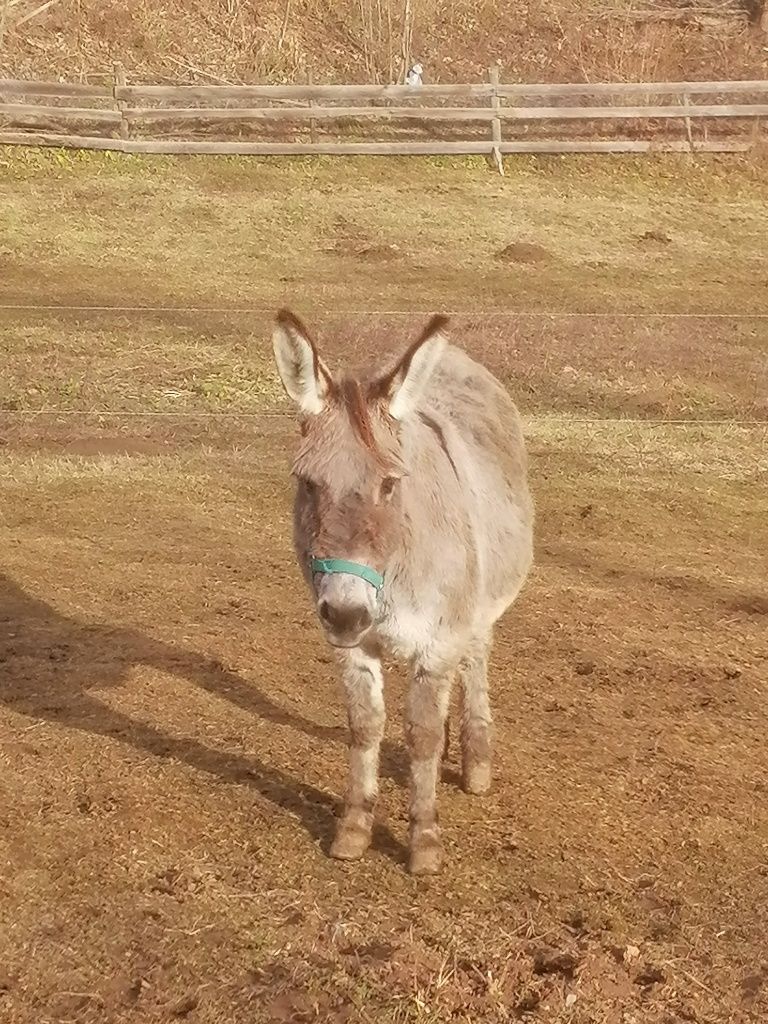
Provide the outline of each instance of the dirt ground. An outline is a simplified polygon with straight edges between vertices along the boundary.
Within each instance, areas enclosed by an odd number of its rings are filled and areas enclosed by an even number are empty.
[[[768,747],[768,585],[768,410],[764,404],[768,338],[761,317],[562,317],[568,296],[539,269],[525,268],[548,315],[484,317],[457,292],[456,337],[508,382],[524,411],[538,515],[536,567],[523,594],[498,631],[491,681],[497,726],[495,786],[488,798],[469,798],[458,789],[455,748],[445,766],[439,804],[448,853],[445,873],[425,883],[405,873],[405,759],[401,735],[402,675],[391,670],[381,799],[374,848],[360,864],[341,865],[326,856],[345,775],[345,721],[333,667],[291,557],[289,468],[293,429],[265,355],[266,319],[243,313],[2,311],[0,395],[0,1019],[9,1024],[259,1024],[263,1022],[551,1022],[555,1024],[758,1024],[768,1015]],[[0,304],[17,304],[25,280],[32,303],[61,302],[87,256],[90,273],[68,295],[112,301],[152,279],[176,296],[176,269],[209,227],[147,246],[134,170],[127,181],[96,162],[78,168],[83,190],[136,198],[135,223],[114,246],[104,221],[83,223],[90,241],[63,231],[75,213],[53,201],[62,186],[56,169],[29,182],[13,170],[2,184],[30,216],[9,218],[0,240],[10,274],[0,281]],[[340,313],[303,262],[286,271],[308,291],[332,361],[405,342],[419,318]],[[573,245],[589,243],[571,179],[546,212],[570,216]],[[239,216],[252,197],[231,190],[229,251],[245,246],[253,222]],[[732,274],[720,251],[703,260],[692,287],[702,296],[707,274]],[[644,309],[683,294],[648,274]],[[215,255],[217,301],[240,288],[242,264],[228,278]],[[740,265],[754,287],[767,259],[758,242]],[[446,279],[423,274],[425,308],[445,298]],[[744,217],[752,200],[709,207],[711,220]],[[364,308],[366,282],[348,278],[345,310]],[[166,168],[146,195],[149,210],[179,172]],[[397,258],[378,277],[396,292],[406,276]],[[204,287],[196,271],[178,287],[179,306]],[[500,263],[485,283],[501,297],[509,266]],[[115,269],[130,251],[138,256],[118,290]],[[334,256],[314,255],[314,267],[331,282]],[[208,177],[188,203],[225,191]],[[644,260],[630,239],[614,258]],[[530,192],[530,224],[545,215]],[[445,230],[448,259],[462,250]],[[26,270],[39,252],[40,277]],[[675,197],[656,191],[660,209]]]

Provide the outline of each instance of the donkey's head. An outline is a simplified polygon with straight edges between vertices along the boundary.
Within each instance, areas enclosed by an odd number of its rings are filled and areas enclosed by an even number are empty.
[[[319,617],[333,646],[356,647],[375,621],[378,594],[392,555],[406,527],[402,516],[401,479],[409,473],[409,458],[400,440],[404,421],[417,414],[422,393],[446,343],[444,317],[434,317],[419,337],[389,371],[368,381],[351,378],[334,379],[320,357],[316,345],[301,322],[288,311],[279,312],[273,338],[275,357],[284,388],[299,408],[302,441],[293,467],[298,483],[295,512],[296,542],[299,557],[305,559],[313,581]]]

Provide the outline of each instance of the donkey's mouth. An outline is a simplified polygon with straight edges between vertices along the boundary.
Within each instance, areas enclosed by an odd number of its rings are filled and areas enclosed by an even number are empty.
[[[336,649],[352,649],[358,647],[363,641],[370,631],[366,630],[353,637],[342,637],[326,632],[326,638],[330,646]]]

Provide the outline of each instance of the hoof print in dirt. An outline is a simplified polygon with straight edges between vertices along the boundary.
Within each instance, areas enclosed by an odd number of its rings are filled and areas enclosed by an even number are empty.
[[[513,1008],[515,1013],[518,1017],[524,1017],[535,1012],[538,1008],[542,999],[542,994],[536,990],[532,989],[524,992]]]
[[[535,952],[533,958],[533,970],[536,975],[550,975],[557,974],[568,978],[572,977],[579,963],[578,957],[571,951],[546,948]]]
[[[595,670],[596,666],[594,661],[588,660],[583,660],[576,663],[574,667],[576,674],[582,676],[591,675]]]
[[[646,231],[639,236],[637,242],[642,246],[667,245],[671,243],[672,239],[670,235],[665,232],[658,229],[652,229]]]
[[[199,1006],[199,995],[196,993],[188,993],[169,1004],[168,1009],[169,1014],[175,1018],[185,1018]]]
[[[640,969],[633,979],[635,984],[645,988],[647,988],[665,981],[665,975],[663,970],[656,965],[650,964],[645,964]]]
[[[563,916],[563,923],[574,932],[581,934],[586,933],[589,929],[587,917],[586,913],[580,908],[575,908]]]

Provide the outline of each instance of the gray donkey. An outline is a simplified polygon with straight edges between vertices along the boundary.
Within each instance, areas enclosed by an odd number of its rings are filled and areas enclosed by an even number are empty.
[[[362,857],[370,842],[378,780],[378,759],[385,721],[381,656],[405,658],[413,672],[406,703],[406,734],[410,757],[410,870],[415,874],[436,873],[443,858],[436,806],[436,786],[447,730],[447,715],[452,679],[460,680],[462,773],[464,790],[477,795],[488,791],[491,779],[491,716],[487,687],[487,667],[493,625],[517,596],[532,561],[533,506],[527,483],[527,462],[517,409],[497,378],[460,350],[447,344],[445,317],[435,316],[399,361],[363,379],[332,377],[304,325],[289,311],[279,312],[273,336],[274,354],[284,387],[299,409],[301,439],[293,470],[298,483],[294,511],[294,541],[299,563],[313,592],[318,616],[341,665],[351,736],[348,790],[330,854],[345,861]]]

